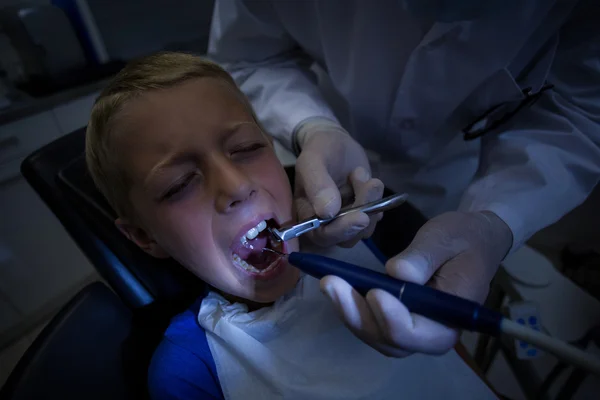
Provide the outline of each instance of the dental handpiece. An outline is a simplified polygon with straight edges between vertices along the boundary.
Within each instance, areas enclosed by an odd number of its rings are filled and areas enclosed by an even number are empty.
[[[399,280],[387,275],[338,260],[314,254],[293,252],[287,255],[289,263],[315,278],[320,279],[328,275],[338,276],[343,279],[362,295],[366,295],[370,289],[382,289],[394,295],[412,312],[457,328],[497,335],[501,329],[502,314],[482,306],[478,303],[443,292],[430,287]]]
[[[382,289],[394,295],[412,312],[456,328],[479,332],[494,336],[504,334],[522,340],[596,374],[600,375],[600,360],[578,348],[538,331],[528,328],[506,318],[499,312],[489,309],[475,302],[425,286],[399,280],[384,274],[341,261],[314,254],[295,252],[285,254],[266,248],[266,250],[287,258],[288,262],[307,274],[317,279],[330,275],[337,276],[343,279],[362,295],[373,289]]]

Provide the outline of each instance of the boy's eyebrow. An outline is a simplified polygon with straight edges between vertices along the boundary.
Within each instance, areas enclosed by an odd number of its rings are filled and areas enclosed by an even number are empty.
[[[166,159],[162,160],[151,169],[144,180],[144,186],[147,186],[152,177],[165,168],[175,165],[185,164],[191,161],[196,161],[198,157],[197,155],[189,152],[179,152],[168,156]],[[241,121],[233,124],[221,132],[219,140],[222,144],[230,137],[236,133],[245,125],[256,125],[255,121]]]
[[[233,123],[228,127],[221,132],[220,133],[219,141],[221,145],[225,143],[230,137],[239,132],[242,127],[247,125],[256,126],[256,123],[253,121],[240,121],[242,122],[237,122]]]
[[[222,134],[222,138],[225,139],[229,138],[231,136],[239,131],[243,126],[248,125],[256,126],[256,123],[253,121],[240,121],[242,122],[238,122],[231,124],[231,126],[224,130]]]
[[[170,166],[183,164],[187,163],[191,161],[195,161],[197,157],[193,154],[188,152],[182,152],[169,156],[165,159],[161,161],[153,167],[148,173],[144,181],[144,186],[148,186],[148,185],[152,178],[163,170]]]

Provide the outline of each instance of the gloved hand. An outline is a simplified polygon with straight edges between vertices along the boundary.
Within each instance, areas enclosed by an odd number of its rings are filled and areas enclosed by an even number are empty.
[[[380,180],[371,178],[368,160],[363,148],[342,128],[334,122],[326,119],[316,118],[304,122],[298,130],[295,139],[301,150],[295,166],[296,175],[295,182],[295,202],[299,221],[316,215],[322,218],[328,218],[337,214],[342,206],[343,201],[352,206],[360,205],[382,198],[384,186]],[[336,244],[343,246],[353,246],[358,241],[371,235],[382,215],[378,214],[370,216],[356,211],[305,235],[316,244],[327,247]]]
[[[386,265],[387,273],[395,278],[421,284],[426,284],[449,293],[480,302],[484,300],[488,292],[490,283],[500,263],[512,246],[512,231],[495,213],[484,211],[480,212],[450,212],[431,219],[418,232],[410,246],[404,251],[388,261]],[[453,347],[458,338],[458,331],[418,315],[411,314],[397,298],[380,289],[370,290],[365,299],[340,278],[330,276],[321,279],[321,290],[331,299],[344,322],[357,337],[385,355],[401,358],[414,352],[433,354],[443,354]]]

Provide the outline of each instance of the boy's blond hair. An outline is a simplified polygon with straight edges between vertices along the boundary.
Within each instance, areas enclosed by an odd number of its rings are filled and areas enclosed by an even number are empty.
[[[189,80],[206,77],[216,78],[231,86],[248,108],[256,122],[260,125],[248,101],[229,74],[222,68],[214,63],[196,56],[183,53],[163,52],[141,58],[130,63],[118,73],[97,98],[92,110],[86,133],[86,160],[89,171],[96,185],[120,217],[136,218],[129,200],[130,181],[127,172],[120,167],[118,150],[114,146],[114,137],[117,130],[116,126],[117,116],[128,102],[148,92],[173,87]]]

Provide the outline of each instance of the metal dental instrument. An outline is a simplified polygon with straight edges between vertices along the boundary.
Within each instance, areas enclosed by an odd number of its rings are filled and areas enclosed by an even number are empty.
[[[301,222],[290,227],[278,229],[272,228],[267,228],[272,235],[279,241],[287,241],[315,229],[324,224],[327,224],[345,215],[358,211],[368,214],[373,214],[383,212],[394,208],[404,203],[409,195],[406,194],[396,194],[385,198],[362,205],[350,208],[343,209],[334,217],[327,219],[322,219],[314,217]]]

